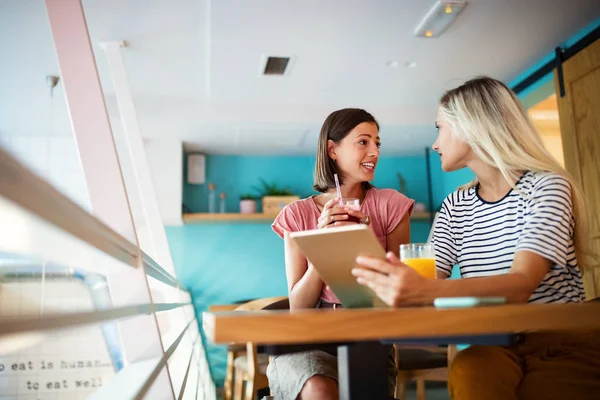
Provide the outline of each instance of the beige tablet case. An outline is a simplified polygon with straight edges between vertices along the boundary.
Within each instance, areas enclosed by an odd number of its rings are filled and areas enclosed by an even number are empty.
[[[374,234],[368,226],[359,224],[347,226],[332,228],[294,232],[290,234],[290,239],[296,243],[302,252],[313,265],[324,281],[338,298],[344,307],[355,308],[388,307],[385,303],[379,299],[372,290],[357,283],[356,279],[351,273],[352,268],[356,265],[355,260],[358,255],[367,255],[385,259],[385,251]]]

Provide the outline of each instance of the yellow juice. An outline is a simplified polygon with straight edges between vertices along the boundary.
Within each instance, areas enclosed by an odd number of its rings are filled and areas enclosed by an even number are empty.
[[[435,258],[408,258],[401,261],[409,266],[419,273],[423,277],[431,279],[435,279],[436,277]]]

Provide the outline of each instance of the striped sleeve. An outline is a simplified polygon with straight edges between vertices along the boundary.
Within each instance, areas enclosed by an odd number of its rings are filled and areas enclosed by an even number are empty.
[[[436,266],[437,270],[442,272],[447,276],[451,276],[452,268],[457,264],[456,247],[452,231],[450,222],[451,216],[448,207],[450,196],[443,202],[434,227],[433,240],[432,238],[436,259]]]
[[[565,178],[555,175],[547,175],[539,180],[532,191],[531,197],[528,201],[528,208],[525,214],[525,224],[521,235],[517,243],[516,251],[525,250],[538,254],[558,265],[566,265],[569,254],[569,249],[573,236],[574,221],[573,217],[571,191],[569,183]]]

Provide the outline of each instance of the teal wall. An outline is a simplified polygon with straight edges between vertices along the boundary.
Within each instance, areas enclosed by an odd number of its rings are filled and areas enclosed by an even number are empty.
[[[198,185],[189,185],[185,176],[184,185],[183,202],[194,212],[208,212],[208,183],[215,183],[217,195],[222,192],[226,193],[226,212],[239,212],[239,198],[241,194],[252,193],[256,192],[253,187],[259,186],[261,178],[270,183],[276,183],[281,187],[286,187],[303,198],[315,193],[312,189],[315,157],[311,156],[212,156],[208,155],[206,159],[206,184]],[[419,202],[428,203],[426,172],[425,152],[422,156],[400,157],[382,157],[378,164],[373,184],[378,187],[400,189],[396,173],[400,171],[407,183],[407,195]]]
[[[229,304],[243,300],[275,296],[283,296],[287,294],[285,272],[283,262],[283,248],[281,240],[271,230],[269,224],[220,224],[173,226],[165,227],[178,279],[190,292],[200,327],[202,323],[202,312],[206,310],[210,304]],[[222,346],[215,346],[205,341],[205,347],[212,377],[217,385],[222,386],[226,365],[226,349]]]

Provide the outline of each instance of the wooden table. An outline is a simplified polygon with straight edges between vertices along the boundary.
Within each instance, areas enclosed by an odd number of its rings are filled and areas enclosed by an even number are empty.
[[[354,399],[358,398],[387,399],[386,374],[381,375],[382,357],[387,356],[372,345],[387,340],[428,339],[477,336],[483,335],[520,333],[528,331],[556,331],[600,329],[600,303],[578,304],[511,305],[462,309],[439,310],[432,307],[391,309],[359,309],[275,311],[231,312],[207,312],[203,314],[203,327],[207,338],[215,343],[250,342],[267,345],[279,344],[343,343],[338,352],[340,399]]]

